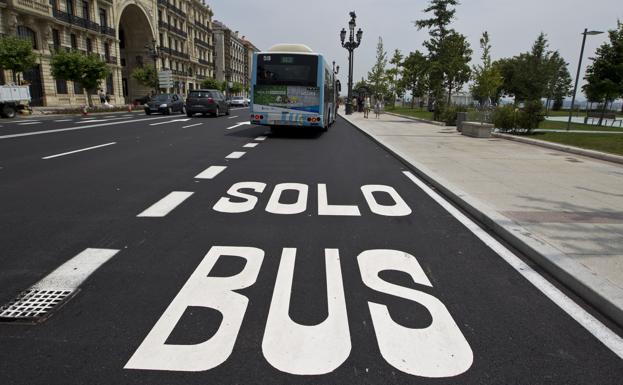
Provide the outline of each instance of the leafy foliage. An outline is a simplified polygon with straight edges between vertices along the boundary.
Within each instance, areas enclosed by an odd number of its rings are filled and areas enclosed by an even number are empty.
[[[0,68],[8,69],[13,72],[13,81],[17,83],[16,73],[26,71],[32,68],[36,63],[38,56],[33,52],[31,40],[21,38],[14,36],[4,36],[0,38]]]
[[[502,106],[499,106],[494,110],[493,115],[493,121],[494,127],[499,129],[503,132],[509,132],[515,129],[516,113],[517,115],[516,107],[513,105],[506,105]]]
[[[230,92],[235,94],[243,91],[243,87],[242,83],[238,82],[233,82],[231,89],[230,87]]]
[[[211,78],[205,78],[201,83],[201,87],[207,89],[214,89],[221,90],[222,88],[223,83],[216,80],[217,79]]]
[[[368,83],[371,89],[371,91],[377,98],[381,98],[388,93],[388,84],[385,67],[387,66],[387,54],[384,50],[382,37],[379,37],[377,45],[376,62],[368,74]]]
[[[559,110],[561,109],[564,98],[571,95],[572,83],[572,79],[568,69],[567,64],[557,51],[556,51],[551,54],[549,65],[549,80],[546,88],[547,98],[546,106],[549,106],[549,101],[554,99],[554,110]]]
[[[470,80],[471,70],[469,66],[471,59],[472,50],[464,35],[458,33],[453,31],[446,38],[443,42],[440,53],[440,62],[442,63],[443,75],[443,84],[447,91],[448,99],[448,104],[450,104],[452,91],[461,89],[464,84]]]
[[[401,73],[401,69],[400,65],[403,59],[403,55],[401,54],[400,50],[396,49],[390,61],[393,66],[392,68],[386,70],[386,76],[389,86],[389,91],[392,95],[393,105],[395,105],[396,98],[397,96],[402,97],[404,93],[404,89],[400,80]]]
[[[51,59],[51,68],[52,76],[56,79],[68,80],[79,83],[85,90],[88,95],[90,95],[88,91],[92,91],[98,87],[101,81],[107,77],[111,72],[109,67],[100,57],[95,54],[84,54],[77,51],[61,51],[54,53]],[[93,104],[89,96],[89,106]]]
[[[141,84],[150,88],[159,89],[159,84],[158,75],[156,69],[153,65],[147,65],[142,67],[138,67],[133,70],[131,74],[131,77]]]
[[[425,55],[419,51],[411,52],[401,63],[402,71],[401,87],[411,92],[413,103],[414,98],[420,98],[424,96],[428,93],[429,89],[428,83],[429,63]]]
[[[473,98],[479,102],[482,107],[497,102],[499,89],[502,85],[503,79],[499,68],[493,65],[490,52],[491,50],[489,35],[485,30],[480,40],[480,46],[483,51],[481,58],[482,65],[473,66],[472,70],[474,83],[470,88]]]

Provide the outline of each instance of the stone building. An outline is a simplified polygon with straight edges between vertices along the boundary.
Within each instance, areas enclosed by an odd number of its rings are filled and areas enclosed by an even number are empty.
[[[252,60],[253,52],[257,51],[256,47],[244,37],[240,37],[238,31],[232,31],[224,24],[216,20],[213,22],[215,49],[215,78],[219,81],[226,81],[231,84],[236,83],[242,84],[243,90],[240,94],[246,96],[248,92],[246,91],[250,85],[251,73],[251,65],[249,62],[249,54]]]
[[[130,75],[135,68],[155,62],[157,70],[172,69],[175,88],[169,91],[184,93],[197,86],[205,78],[214,76],[214,48],[212,38],[212,10],[199,0],[0,0],[0,34],[13,34],[32,40],[33,47],[40,57],[38,65],[21,76],[30,84],[32,99],[31,106],[60,106],[85,104],[85,99],[80,85],[51,78],[50,59],[54,51],[60,49],[71,49],[98,54],[110,65],[113,74],[102,82],[102,88],[110,95],[112,104],[129,103],[150,94],[152,90],[137,83]],[[9,71],[0,71],[0,81],[11,79]]]

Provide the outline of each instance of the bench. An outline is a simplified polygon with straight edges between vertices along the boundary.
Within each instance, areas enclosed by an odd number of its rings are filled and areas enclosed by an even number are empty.
[[[584,124],[588,124],[588,121],[590,118],[591,122],[590,124],[594,124],[595,120],[595,119],[599,120],[602,116],[602,113],[598,111],[589,111],[585,117],[584,120]],[[622,126],[623,120],[619,119],[617,119],[617,117],[615,113],[605,113],[604,112],[603,117],[606,120],[611,120],[611,126],[612,126],[618,121],[619,123],[620,128]]]

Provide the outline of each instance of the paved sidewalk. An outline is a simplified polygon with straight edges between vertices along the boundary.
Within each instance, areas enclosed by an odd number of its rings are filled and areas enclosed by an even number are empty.
[[[454,127],[442,127],[385,114],[378,118],[364,119],[360,112],[344,118],[417,169],[420,175],[441,190],[454,201],[490,227],[498,234],[530,257],[598,309],[623,326],[623,165],[599,160],[532,145],[497,138],[481,139],[462,136]]]

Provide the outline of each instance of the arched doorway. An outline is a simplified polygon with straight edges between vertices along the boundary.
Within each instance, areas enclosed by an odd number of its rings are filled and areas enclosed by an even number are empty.
[[[148,55],[148,51],[145,45],[151,43],[154,37],[149,21],[144,11],[138,6],[134,4],[130,4],[122,10],[118,28],[119,34],[120,59],[122,67],[122,81],[123,95],[127,103],[131,103],[135,100],[143,98],[151,93],[152,89],[136,82],[131,76],[132,71],[136,68],[145,65],[154,65],[153,61]]]

